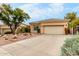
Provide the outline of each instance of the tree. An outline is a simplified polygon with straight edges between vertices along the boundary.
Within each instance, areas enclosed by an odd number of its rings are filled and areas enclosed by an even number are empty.
[[[72,33],[73,35],[73,30],[78,23],[77,21],[78,21],[77,13],[75,12],[70,12],[72,13],[67,13],[65,17],[63,17],[69,21],[68,24],[68,28],[72,28]],[[77,23],[76,24],[76,22],[77,22]]]
[[[75,28],[78,24],[79,26],[79,18],[76,18],[76,19],[71,22],[70,22],[69,26],[72,28]]]
[[[12,7],[8,4],[2,4],[0,8],[1,10],[0,15],[0,19],[2,22],[10,27],[12,33],[15,34],[15,32],[18,26],[20,26],[21,23],[28,19],[30,19],[30,16],[22,10],[18,8],[12,9]]]
[[[70,12],[72,13],[67,13],[65,17],[63,17],[69,21],[68,25],[69,23],[69,27],[74,28],[75,28],[75,26],[79,24],[79,18],[77,17],[77,13],[75,12]]]
[[[75,12],[70,12],[72,13],[67,13],[65,17],[63,18],[68,19],[69,22],[71,22],[77,18],[77,13]]]

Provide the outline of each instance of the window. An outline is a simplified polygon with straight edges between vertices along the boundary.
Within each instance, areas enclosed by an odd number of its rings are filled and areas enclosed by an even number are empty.
[[[38,30],[39,28],[39,26],[34,26],[34,30]]]
[[[39,26],[34,26],[34,30],[38,32],[36,33],[40,33],[40,29]]]

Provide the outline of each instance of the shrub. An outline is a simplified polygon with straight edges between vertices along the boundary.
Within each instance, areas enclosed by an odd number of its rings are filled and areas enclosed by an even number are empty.
[[[40,29],[39,26],[35,26],[34,29],[35,31],[36,29],[37,33],[40,33]]]
[[[25,32],[25,27],[22,27],[20,30],[21,33],[25,33],[26,31]]]
[[[67,39],[61,49],[61,55],[64,56],[75,56],[79,55],[79,37],[73,37],[75,38],[71,38]]]
[[[19,33],[24,33],[28,32],[29,34],[30,30],[28,27],[20,27],[22,28],[18,28],[16,32]]]
[[[12,32],[8,31],[6,32],[4,33],[6,34],[12,34]]]
[[[21,30],[22,33],[30,32],[30,29],[28,28],[23,27]]]
[[[37,29],[37,33],[40,33],[40,29]]]
[[[25,32],[30,32],[30,29],[29,28],[25,28]]]

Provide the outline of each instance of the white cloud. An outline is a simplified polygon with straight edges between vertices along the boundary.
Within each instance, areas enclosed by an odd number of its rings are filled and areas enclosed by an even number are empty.
[[[64,8],[64,4],[51,4],[49,5],[53,13],[54,14],[59,15],[62,11],[63,13]]]
[[[32,19],[45,19],[47,17],[52,17],[52,19],[54,15],[55,16],[61,15],[61,11],[62,13],[64,9],[64,5],[63,7],[64,4],[47,4],[49,5],[43,8],[39,8],[40,4],[35,4],[37,3],[33,4],[25,4],[19,7],[22,9],[30,15]]]
[[[79,11],[79,6],[77,6],[73,8],[72,11],[76,12]]]

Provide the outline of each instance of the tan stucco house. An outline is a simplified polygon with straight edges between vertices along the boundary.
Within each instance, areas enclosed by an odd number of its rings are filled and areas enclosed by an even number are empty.
[[[66,34],[66,30],[64,30],[68,28],[68,21],[63,19],[48,19],[46,20],[35,22],[31,22],[30,24],[31,32],[37,32],[34,28],[38,26],[40,30],[40,33],[43,34]]]
[[[6,25],[0,25],[0,34],[4,34],[5,32],[10,31],[10,28]]]
[[[7,32],[11,32],[10,27],[4,24],[1,24],[0,27],[0,34],[3,34]],[[18,28],[25,27],[29,28],[28,27],[30,26],[22,23]]]

